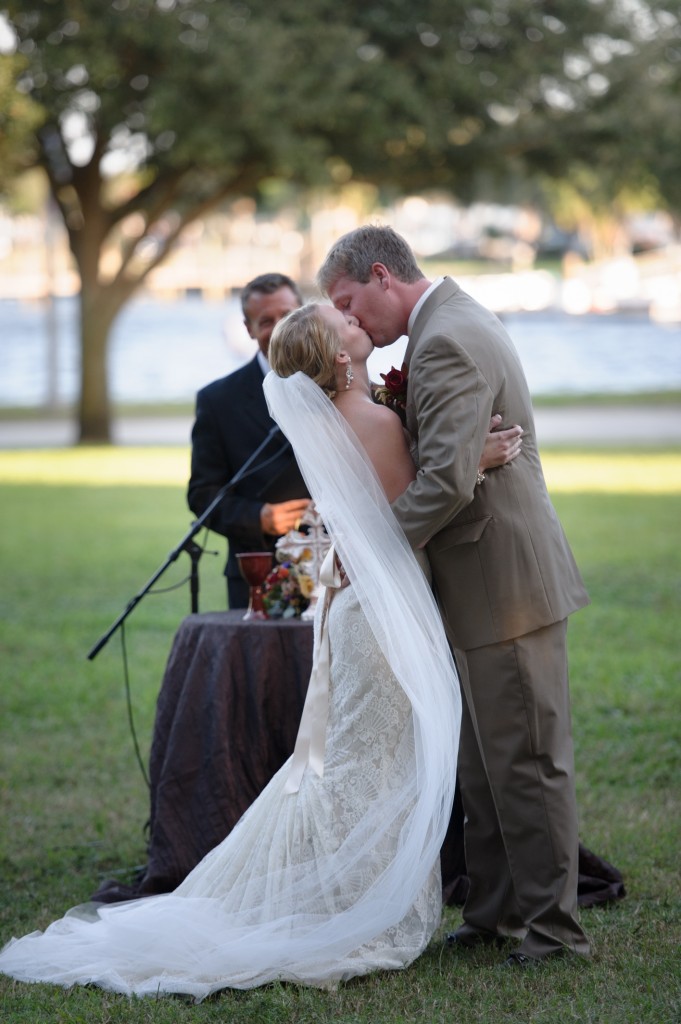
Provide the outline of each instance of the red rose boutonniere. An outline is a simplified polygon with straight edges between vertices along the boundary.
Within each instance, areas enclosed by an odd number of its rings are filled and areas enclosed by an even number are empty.
[[[380,373],[380,375],[385,384],[374,387],[374,399],[397,412],[403,419],[406,407],[408,380],[406,364],[403,364],[400,371],[393,366],[387,374]]]

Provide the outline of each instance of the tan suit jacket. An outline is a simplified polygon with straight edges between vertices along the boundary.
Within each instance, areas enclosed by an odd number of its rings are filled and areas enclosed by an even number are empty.
[[[418,443],[419,468],[417,478],[392,506],[413,547],[426,543],[436,589],[454,647],[467,650],[520,636],[565,618],[589,600],[546,487],[538,453],[530,395],[517,352],[501,322],[448,278],[425,301],[417,316],[404,358],[408,366],[407,426]],[[477,471],[491,415],[500,413],[504,427],[519,422],[524,428],[522,454],[511,463],[488,473],[484,483],[476,485]]]
[[[588,954],[589,945],[577,919],[578,833],[570,720],[565,618],[589,600],[548,494],[539,459],[529,392],[516,350],[500,321],[447,278],[428,297],[416,316],[405,357],[408,367],[407,425],[417,440],[420,467],[415,481],[392,505],[413,547],[426,543],[444,621],[454,651],[465,696],[458,760],[459,779],[465,812],[465,845],[470,884],[461,931],[466,936],[515,936],[521,939],[520,953],[540,959],[564,948]],[[476,486],[477,470],[492,414],[500,413],[503,425],[521,424],[524,428],[522,453],[510,464],[488,472],[486,480]]]

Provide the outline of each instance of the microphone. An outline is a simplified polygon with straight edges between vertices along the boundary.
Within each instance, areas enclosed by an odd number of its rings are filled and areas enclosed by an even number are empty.
[[[230,489],[244,478],[262,470],[278,459],[287,451],[292,452],[292,446],[277,423],[274,423],[263,440],[251,454],[230,482]],[[257,461],[259,456],[263,453],[272,440],[276,439],[278,434],[282,442],[274,453],[261,461]]]
[[[187,550],[192,555],[192,549],[200,550],[192,539],[209,520],[211,515],[223,499],[242,479],[261,469],[280,456],[291,445],[275,422],[265,437],[237,472],[218,492],[204,511],[192,524],[189,530],[169,555],[164,563],[141,590],[133,597],[105,635],[94,645],[87,656],[91,661],[107,642],[111,636],[133,610],[171,563],[177,559],[182,551]],[[258,464],[257,460],[278,433],[284,438],[284,442],[273,455]],[[193,611],[198,610],[192,606]]]
[[[277,455],[288,451],[292,452],[293,450],[290,442],[279,426],[276,423],[274,432],[270,431],[268,437],[276,438],[282,442],[281,448],[278,450]]]

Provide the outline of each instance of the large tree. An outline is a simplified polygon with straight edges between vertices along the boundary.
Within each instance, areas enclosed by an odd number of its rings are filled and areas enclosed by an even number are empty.
[[[626,60],[651,42],[640,33],[628,8],[616,0],[435,0],[292,0],[287,5],[255,0],[6,0],[3,11],[17,38],[16,52],[2,59],[16,79],[12,102],[28,101],[42,111],[29,147],[22,139],[23,163],[43,166],[65,225],[81,281],[81,383],[79,416],[81,441],[109,441],[112,422],[105,360],[110,329],[118,312],[191,222],[226,199],[257,194],[262,182],[273,177],[304,185],[360,179],[412,190],[443,186],[469,197],[481,171],[563,174],[571,161],[617,147],[621,123],[609,113],[611,95],[626,90]],[[101,256],[114,245],[119,256],[114,270]]]

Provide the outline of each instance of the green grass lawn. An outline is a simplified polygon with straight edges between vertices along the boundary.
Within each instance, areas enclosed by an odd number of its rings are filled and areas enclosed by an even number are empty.
[[[354,981],[332,994],[277,985],[247,993],[225,992],[197,1006],[176,997],[133,1002],[97,990],[22,985],[0,977],[0,1021],[98,1024],[224,1021],[282,1024],[326,1021],[397,1024],[401,1022],[667,1024],[681,1020],[678,950],[681,933],[679,862],[679,628],[681,564],[681,452],[546,452],[544,462],[550,489],[592,596],[592,605],[573,617],[569,631],[582,841],[624,871],[629,896],[617,906],[582,913],[595,950],[591,962],[557,962],[523,975],[499,969],[499,953],[455,954],[437,940],[409,971]],[[91,662],[86,655],[185,534],[190,521],[183,498],[189,459],[185,449],[81,449],[47,452],[0,452],[0,500],[2,504],[0,618],[1,665],[0,710],[0,941],[43,926],[89,896],[102,878],[126,876],[144,862],[148,793],[135,757],[127,716],[119,632]],[[148,757],[156,697],[175,628],[189,610],[188,559],[183,555],[156,585],[167,592],[146,596],[126,621],[125,636],[130,664],[132,703],[143,759]],[[210,534],[201,566],[201,611],[225,607],[224,541]],[[459,911],[448,910],[442,927],[448,930],[459,922]]]

